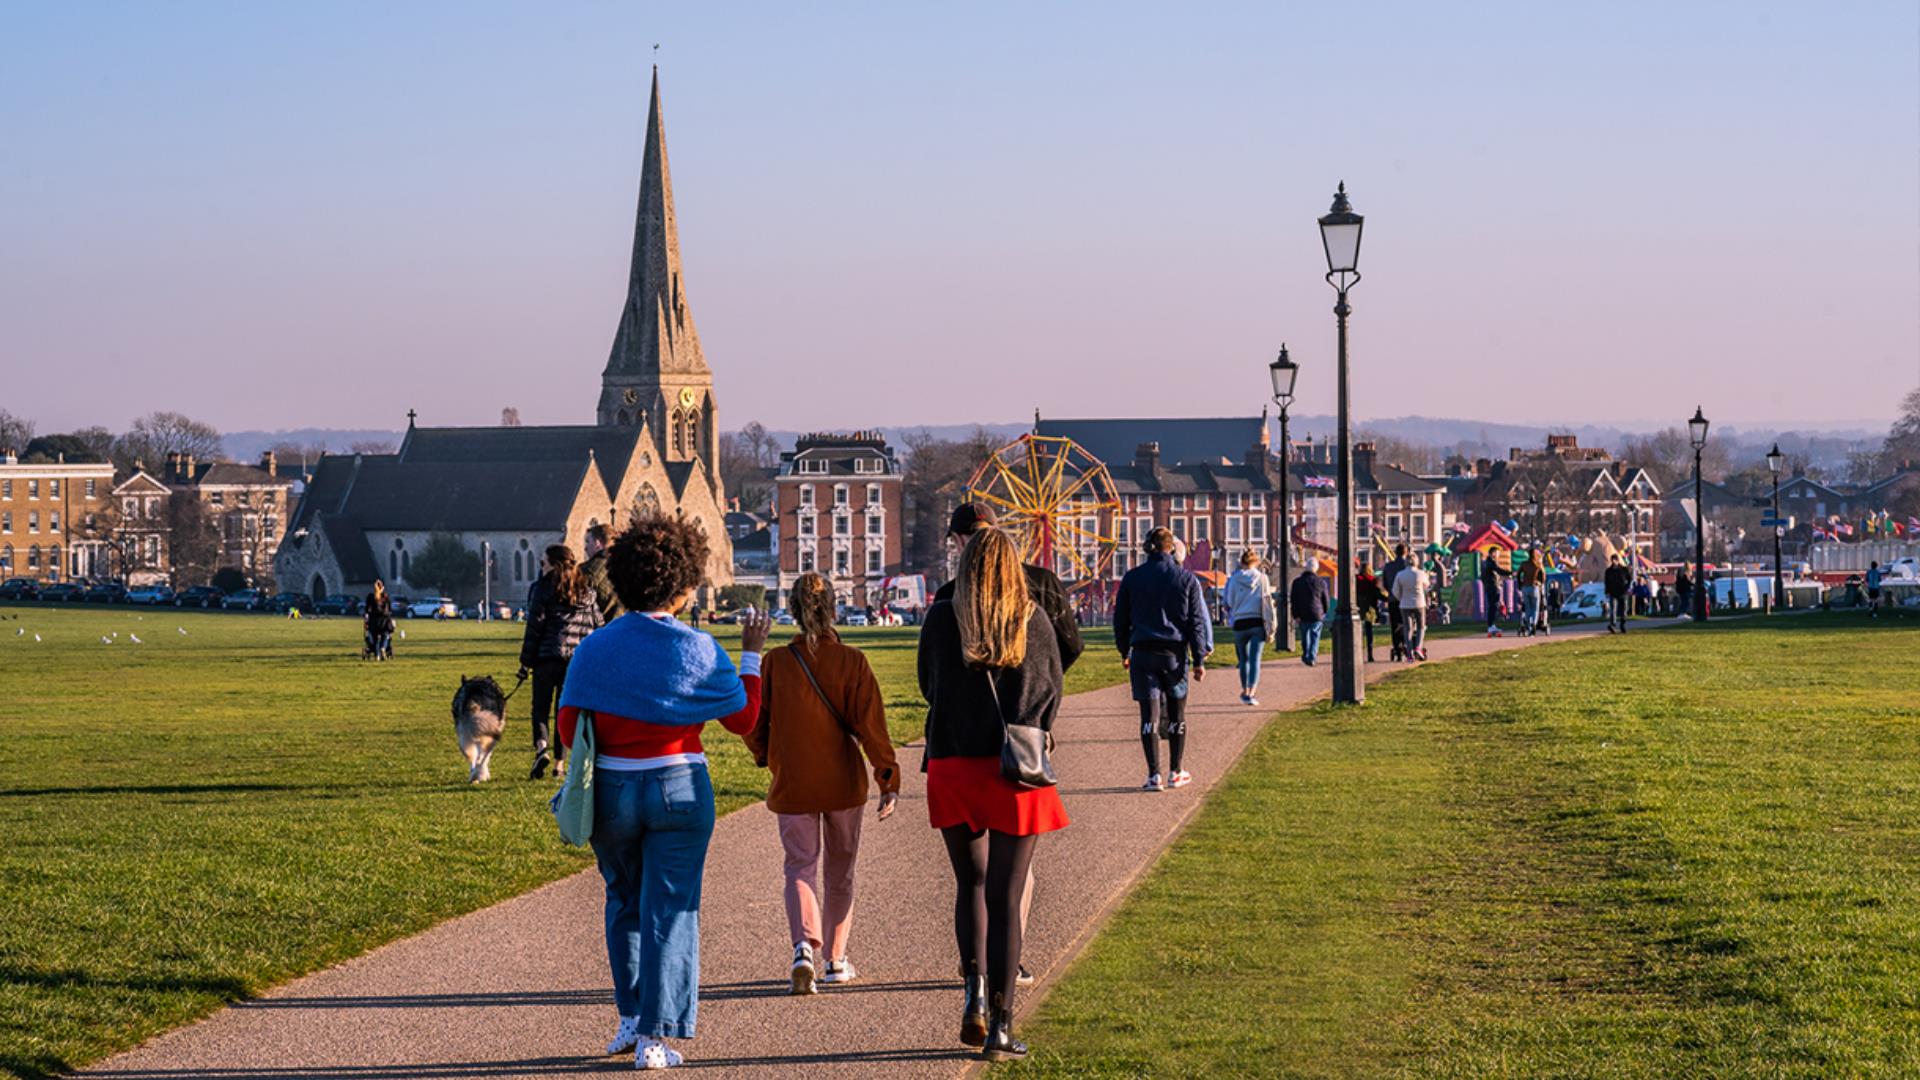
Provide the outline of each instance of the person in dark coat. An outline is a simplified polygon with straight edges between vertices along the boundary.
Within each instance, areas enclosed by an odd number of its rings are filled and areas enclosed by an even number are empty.
[[[609,545],[609,530],[604,524],[594,524],[585,531],[583,545],[587,558],[580,566],[581,577],[594,591],[602,625],[609,624],[626,612],[610,581],[607,570],[607,549]]]
[[[1394,550],[1394,558],[1384,565],[1378,577],[1378,586],[1386,601],[1391,641],[1390,660],[1397,662],[1402,659],[1405,648],[1405,628],[1399,604],[1394,594],[1393,583],[1396,576],[1408,566],[1406,544],[1396,544]]]
[[[1614,553],[1609,560],[1609,565],[1604,574],[1604,587],[1607,603],[1609,632],[1625,633],[1629,607],[1629,599],[1633,583],[1631,571],[1623,563],[1619,555]]]
[[[1380,610],[1386,599],[1378,580],[1371,572],[1369,564],[1363,560],[1357,568],[1355,583],[1358,612],[1362,622],[1366,658],[1368,663],[1375,663],[1375,627],[1380,615]]]
[[[555,760],[549,757],[549,728],[552,706],[562,693],[570,661],[579,642],[602,624],[596,594],[581,574],[574,551],[561,543],[546,548],[543,574],[530,588],[526,606],[527,615],[520,655],[520,677],[532,676],[532,734],[534,759],[529,779],[541,779]],[[564,766],[564,747],[557,760]]]
[[[1289,604],[1290,614],[1297,624],[1303,665],[1312,666],[1316,664],[1322,630],[1331,604],[1331,592],[1327,579],[1318,573],[1318,559],[1309,558],[1289,589]]]
[[[1212,648],[1211,626],[1203,589],[1198,578],[1175,559],[1175,540],[1170,529],[1154,528],[1145,541],[1146,559],[1124,576],[1117,591],[1114,613],[1114,640],[1129,671],[1132,694],[1140,709],[1142,745],[1149,773],[1143,789],[1160,791],[1190,784],[1192,776],[1181,769],[1186,735],[1184,713],[1189,665],[1195,682],[1204,678],[1204,660]],[[1163,737],[1169,742],[1169,773],[1164,780],[1159,769],[1158,740]]]
[[[392,659],[392,638],[395,628],[390,598],[383,581],[377,579],[365,602],[363,614],[363,624],[365,644],[365,654],[378,661]]]
[[[1676,574],[1673,586],[1676,607],[1674,615],[1686,614],[1690,615],[1692,610],[1691,606],[1693,585],[1692,578],[1683,566]]]
[[[1068,601],[1065,588],[1058,576],[1049,568],[1027,563],[1022,566],[1027,578],[1030,599],[1044,612],[1054,633],[1063,668],[1069,670],[1085,649],[1074,610]],[[951,516],[948,534],[957,547],[962,547],[978,529],[996,526],[996,517],[990,505],[970,502],[958,505]],[[950,601],[953,597],[956,582],[948,581],[934,593],[933,602]]]
[[[1511,570],[1500,565],[1493,550],[1490,548],[1482,554],[1480,581],[1483,589],[1488,636],[1497,636],[1500,632],[1498,624],[1503,609],[1500,580],[1502,576],[1511,576]]]

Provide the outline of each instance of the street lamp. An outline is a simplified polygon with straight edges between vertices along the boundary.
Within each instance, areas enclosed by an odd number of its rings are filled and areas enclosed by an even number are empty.
[[[1782,564],[1782,537],[1785,527],[1780,518],[1780,477],[1784,460],[1784,456],[1776,443],[1765,457],[1773,481],[1772,504],[1774,523],[1774,569],[1773,608],[1777,609],[1784,605],[1785,600]]]
[[[1336,590],[1339,610],[1334,626],[1332,699],[1337,703],[1360,703],[1364,701],[1364,659],[1361,649],[1356,611],[1354,506],[1347,331],[1349,313],[1348,292],[1361,278],[1357,264],[1364,218],[1351,209],[1342,181],[1328,213],[1318,219],[1328,265],[1327,282],[1336,289],[1337,349],[1337,462],[1338,530]]]
[[[1535,525],[1535,534],[1541,544],[1545,543],[1543,504],[1538,494],[1531,494],[1528,500],[1528,509]]]
[[[1691,444],[1694,452],[1694,468],[1696,541],[1695,562],[1696,576],[1693,605],[1695,622],[1702,622],[1708,619],[1708,583],[1704,568],[1704,534],[1706,523],[1702,469],[1702,454],[1710,423],[1704,416],[1702,408],[1697,406],[1695,416],[1688,421]]]
[[[1278,356],[1269,366],[1273,398],[1279,409],[1281,451],[1280,455],[1279,518],[1280,579],[1279,586],[1283,597],[1287,596],[1291,581],[1291,557],[1290,452],[1289,411],[1299,371],[1298,365],[1292,361],[1284,342]],[[1276,648],[1282,652],[1291,651],[1291,620],[1289,616],[1278,619]]]

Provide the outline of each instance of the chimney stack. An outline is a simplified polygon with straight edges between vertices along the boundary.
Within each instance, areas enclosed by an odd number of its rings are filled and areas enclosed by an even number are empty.
[[[1354,444],[1352,448],[1353,462],[1356,473],[1362,473],[1371,478],[1377,445],[1371,441],[1362,441]]]
[[[179,459],[179,465],[181,472],[181,483],[191,483],[195,474],[195,456],[188,453],[181,453]]]
[[[261,468],[270,475],[277,475],[277,456],[274,450],[269,449],[263,453],[261,461]]]
[[[1136,445],[1135,467],[1151,476],[1157,477],[1159,473],[1160,449],[1158,442],[1146,442]]]

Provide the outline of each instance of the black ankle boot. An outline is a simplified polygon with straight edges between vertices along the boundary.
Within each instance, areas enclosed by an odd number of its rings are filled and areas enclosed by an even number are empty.
[[[983,1046],[988,1040],[988,1011],[986,987],[986,980],[984,976],[965,977],[965,997],[960,1037],[960,1041],[967,1046]]]
[[[1028,1052],[1026,1045],[1015,1040],[1012,1035],[1013,1010],[998,993],[993,996],[988,1028],[982,1054],[986,1061],[1018,1060],[1024,1058]]]

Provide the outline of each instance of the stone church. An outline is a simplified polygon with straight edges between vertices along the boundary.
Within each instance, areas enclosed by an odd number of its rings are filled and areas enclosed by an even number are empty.
[[[724,523],[725,494],[718,468],[718,422],[711,378],[685,294],[656,69],[652,87],[629,279],[592,426],[417,427],[413,411],[402,445],[392,454],[327,455],[321,459],[292,518],[274,563],[278,587],[312,594],[365,593],[378,577],[396,594],[418,596],[430,586],[408,580],[411,562],[435,534],[452,534],[469,550],[490,555],[491,595],[516,603],[537,576],[541,549],[563,541],[580,553],[586,529],[600,522],[620,529],[639,513],[682,514],[701,523],[711,541],[710,585],[732,582],[732,548]]]

